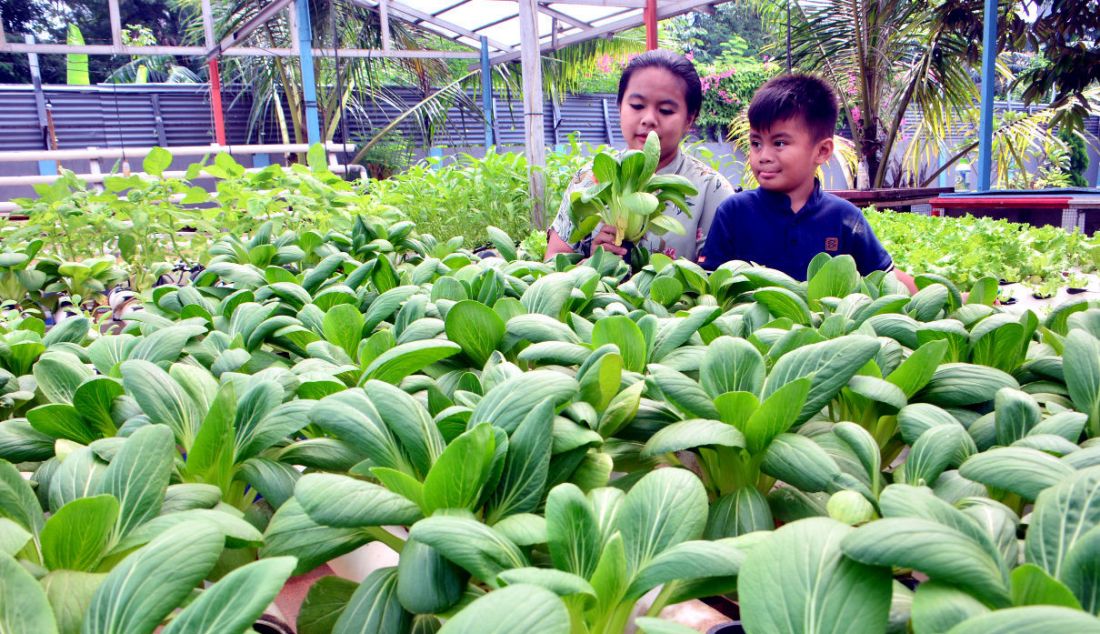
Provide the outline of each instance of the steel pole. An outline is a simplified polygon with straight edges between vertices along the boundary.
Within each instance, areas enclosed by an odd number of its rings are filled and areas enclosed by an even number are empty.
[[[996,46],[997,26],[997,0],[985,0],[984,7],[983,42],[980,113],[979,144],[978,191],[985,192],[991,189],[992,157],[993,116],[994,111]]]

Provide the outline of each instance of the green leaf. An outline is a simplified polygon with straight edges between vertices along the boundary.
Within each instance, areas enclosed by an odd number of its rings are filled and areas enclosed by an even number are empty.
[[[1074,474],[1074,469],[1056,458],[1038,450],[1020,447],[995,448],[973,456],[960,466],[959,473],[964,477],[997,488],[1011,491],[1028,500],[1033,500],[1044,490],[1059,483]]]
[[[460,346],[452,342],[437,339],[415,341],[398,345],[379,355],[367,368],[364,374],[366,378],[397,384],[405,377],[436,362],[454,355],[461,351]]]
[[[840,548],[841,541],[855,533],[850,527],[828,518],[809,518],[783,526],[766,541],[753,547],[746,556],[740,572],[738,587],[743,623],[748,631],[880,632],[885,630],[891,599],[890,569],[879,564],[863,564],[847,558]]]
[[[697,630],[679,623],[652,617],[637,617],[635,621],[638,631],[644,634],[694,634]]]
[[[74,406],[63,403],[49,403],[29,410],[26,415],[29,423],[36,431],[54,438],[60,438],[87,445],[101,436],[87,426],[78,411]]]
[[[152,633],[170,612],[181,604],[212,569],[222,551],[224,539],[220,532],[212,526],[198,522],[185,522],[166,531],[127,557],[112,570],[96,591],[86,615],[82,632],[86,634],[103,634],[117,632],[144,634]]]
[[[222,491],[227,492],[233,475],[234,455],[234,430],[233,421],[237,412],[237,402],[236,391],[233,383],[227,382],[221,387],[200,428],[186,460],[187,473],[203,482],[218,486]]]
[[[522,303],[529,313],[537,313],[559,320],[563,317],[571,296],[571,291],[575,285],[575,276],[570,273],[551,273],[541,277],[528,287],[520,298]]]
[[[807,296],[812,307],[819,304],[821,299],[827,297],[844,298],[857,290],[860,282],[860,276],[853,257],[845,254],[832,258],[822,265],[812,277],[807,282]]]
[[[106,577],[107,573],[89,573],[64,570],[50,572],[40,580],[58,624],[58,631],[62,634],[80,634],[85,615],[96,590]]]
[[[653,364],[649,367],[651,380],[657,385],[666,400],[682,412],[688,417],[711,419],[718,419],[719,413],[712,400],[698,383],[684,374],[658,364]]]
[[[90,320],[85,317],[76,316],[67,318],[60,321],[45,334],[42,339],[42,344],[48,348],[61,343],[68,343],[81,344],[88,335],[91,324]]]
[[[1066,386],[1076,408],[1089,416],[1089,429],[1092,436],[1100,435],[1100,340],[1082,330],[1073,330],[1066,337],[1064,354],[1063,358],[1065,367]]]
[[[1007,580],[998,564],[988,552],[966,534],[937,522],[916,518],[887,518],[867,523],[844,538],[841,544],[844,554],[853,559],[869,565],[908,567],[927,574],[931,579],[957,586],[985,602],[996,607],[1005,607],[1011,603]]]
[[[1075,542],[1066,555],[1063,565],[1061,579],[1071,590],[1085,610],[1094,614],[1100,614],[1100,527],[1094,526]]]
[[[999,390],[1006,387],[1018,389],[1019,385],[1014,378],[1004,372],[991,367],[961,363],[949,363],[938,366],[928,384],[914,398],[944,407],[963,407],[992,401]]]
[[[376,632],[382,634],[401,634],[410,630],[413,617],[401,607],[397,597],[397,572],[395,568],[381,568],[370,573],[358,587],[333,627],[332,634],[367,634]]]
[[[910,450],[903,468],[896,481],[916,485],[930,486],[935,483],[942,472],[950,466],[956,466],[978,451],[972,439],[960,425],[938,425],[921,434]]]
[[[1010,388],[1004,388],[997,392],[995,398],[995,425],[998,444],[1007,446],[1023,438],[1040,422],[1041,416],[1038,404],[1032,396],[1024,392]]]
[[[112,416],[112,409],[115,399],[124,394],[124,389],[121,383],[115,379],[106,377],[95,377],[86,380],[78,386],[73,396],[73,406],[92,429],[96,430],[99,436],[113,436],[118,431]]]
[[[296,624],[298,634],[331,634],[333,627],[358,587],[354,581],[335,576],[326,576],[317,580],[310,588],[302,604]]]
[[[258,553],[264,558],[290,554],[298,558],[298,565],[295,570],[295,574],[303,574],[336,557],[352,551],[368,542],[370,538],[357,529],[326,527],[312,521],[304,511],[296,498],[291,498],[282,505],[271,519],[264,534],[264,545]]]
[[[506,569],[528,566],[527,560],[517,545],[490,527],[472,519],[437,515],[417,521],[410,530],[410,537],[436,549],[445,557],[487,583],[494,584],[498,574]]]
[[[985,605],[969,594],[949,585],[935,581],[926,581],[917,587],[912,606],[911,619],[913,632],[944,633],[956,625],[970,618],[991,611]]]
[[[942,361],[947,350],[947,342],[943,340],[929,342],[921,346],[916,350],[892,372],[884,378],[888,381],[897,386],[904,392],[906,397],[910,398],[926,385],[933,377],[936,369]]]
[[[639,381],[618,393],[611,399],[606,408],[600,416],[597,426],[598,433],[605,438],[612,436],[633,420],[639,409],[642,395],[645,389],[645,381]]]
[[[28,531],[12,520],[0,516],[0,554],[4,554],[14,556],[22,550],[27,543],[31,540],[32,536]]]
[[[217,634],[247,631],[261,615],[279,592],[295,567],[297,560],[292,557],[278,557],[256,561],[236,569],[202,592],[196,600],[185,608],[164,630],[164,634]]]
[[[39,389],[51,403],[67,403],[71,404],[73,396],[78,386],[85,380],[93,376],[94,372],[80,361],[74,354],[64,351],[51,351],[43,353],[34,366],[33,373]]]
[[[700,370],[700,381],[703,387],[713,399],[728,392],[747,392],[758,395],[763,386],[766,372],[764,359],[758,350],[750,343],[744,339],[722,336],[709,343]]]
[[[120,538],[159,513],[171,475],[175,451],[171,430],[162,425],[150,425],[138,429],[122,446],[100,478],[97,489],[98,493],[114,496],[119,502],[119,511],[114,534]]]
[[[527,567],[502,571],[496,579],[502,586],[522,584],[529,584],[546,588],[561,597],[581,596],[594,601],[596,597],[595,591],[589,582],[574,574],[558,570],[532,567]]]
[[[106,552],[119,512],[119,501],[107,494],[73,500],[62,507],[47,520],[41,535],[44,562],[50,570],[64,569],[78,571],[93,572]]]
[[[415,522],[421,515],[419,508],[412,502],[375,484],[336,474],[311,473],[303,476],[297,483],[295,490],[295,498],[313,521],[325,526],[337,528],[355,528],[388,525],[406,525]]]
[[[186,448],[190,448],[202,418],[202,414],[194,400],[167,372],[150,362],[141,360],[132,360],[121,363],[121,372],[125,389],[136,401],[151,421],[168,425],[176,436],[176,440]]]
[[[745,485],[713,502],[710,509],[704,537],[713,540],[730,537],[734,537],[756,531],[769,531],[775,529],[775,522],[766,498],[753,485]]]
[[[151,149],[142,162],[142,167],[143,171],[150,175],[160,177],[163,173],[171,164],[173,158],[171,153],[162,147],[156,146]]]
[[[622,535],[629,570],[636,572],[665,550],[681,542],[700,538],[706,525],[708,508],[705,489],[697,477],[687,470],[669,468],[654,471],[646,475],[631,488],[619,506],[617,524]]]
[[[1100,467],[1092,467],[1067,476],[1059,483],[1041,492],[1036,499],[1025,543],[1025,552],[1028,561],[1038,565],[1052,576],[1059,579],[1063,578],[1064,562],[1076,543],[1093,527],[1100,525]]]
[[[0,611],[0,631],[16,633],[39,634],[50,634],[58,632],[57,624],[46,595],[38,581],[24,568],[11,557],[0,552],[0,597],[3,601]]]
[[[561,600],[552,592],[542,587],[521,583],[496,590],[477,599],[445,623],[439,634],[513,634],[519,632],[538,632],[542,634],[570,634],[570,615]]]
[[[558,372],[547,370],[533,370],[507,379],[495,386],[478,402],[471,415],[468,426],[469,430],[484,422],[489,422],[509,433],[513,432],[532,409],[546,399],[550,399],[556,407],[560,406],[574,398],[579,390],[577,380]]]
[[[515,244],[511,237],[504,231],[494,226],[488,225],[485,230],[491,241],[501,256],[504,260],[512,261],[517,259]]]
[[[500,519],[516,513],[527,513],[537,510],[545,491],[551,454],[554,411],[552,400],[545,400],[529,412],[509,439],[508,452],[500,480],[489,501],[488,521],[494,524]]]
[[[1014,606],[1037,605],[1057,605],[1081,610],[1081,605],[1070,589],[1046,573],[1042,568],[1030,563],[1026,563],[1013,570],[1010,576],[1012,602]]]
[[[628,317],[620,315],[606,317],[596,321],[592,334],[592,346],[598,347],[608,344],[614,344],[622,357],[624,369],[634,372],[644,372],[647,356],[647,348],[645,339],[640,329],[635,322]]]
[[[382,419],[398,438],[418,471],[426,474],[444,451],[445,443],[437,427],[426,410],[415,399],[405,392],[389,384],[378,381],[368,381],[364,387],[368,397],[377,409]]]
[[[576,485],[566,483],[554,487],[549,493],[546,504],[547,542],[549,552],[556,567],[586,579],[591,577],[599,561],[601,541],[597,518],[590,502]]]
[[[745,447],[752,453],[761,453],[775,437],[789,429],[799,415],[811,387],[811,378],[802,378],[787,383],[771,394],[752,414],[741,429],[745,437]]]
[[[809,438],[798,434],[786,433],[776,436],[768,446],[760,465],[761,471],[806,492],[832,491],[837,488],[842,473],[833,458],[819,445]]]
[[[775,318],[787,318],[798,324],[805,326],[810,326],[813,319],[810,308],[802,297],[788,289],[775,287],[776,288],[766,288],[758,290],[753,293],[753,299],[765,307]]]
[[[357,306],[342,304],[331,307],[325,314],[323,321],[323,333],[326,340],[340,347],[353,361],[357,359],[358,348],[363,335],[364,317]]]
[[[397,572],[397,597],[404,609],[415,614],[430,614],[442,612],[450,608],[460,600],[466,585],[466,576],[463,571],[446,559],[435,549],[410,538],[405,543],[400,555]]]
[[[734,426],[720,421],[701,419],[691,419],[670,424],[658,430],[647,442],[642,452],[643,456],[649,457],[658,456],[662,454],[707,446],[746,447],[746,437]]]
[[[481,496],[482,489],[489,477],[495,449],[495,438],[492,425],[483,423],[465,432],[450,443],[428,473],[424,481],[424,505],[429,514],[439,509],[462,509],[473,510]]]
[[[505,323],[495,311],[481,303],[473,300],[463,300],[448,309],[445,320],[445,328],[448,339],[461,346],[462,350],[471,360],[478,369],[484,366],[492,352],[498,348],[504,339]]]
[[[671,547],[659,554],[640,570],[627,590],[626,596],[627,600],[636,600],[654,587],[674,582],[711,577],[736,577],[739,573],[746,554],[735,545],[740,541],[732,538],[715,541],[686,541]]]
[[[785,354],[777,361],[765,383],[762,397],[767,398],[785,384],[804,377],[812,377],[812,384],[805,403],[796,421],[796,425],[806,421],[824,407],[879,350],[880,344],[876,339],[861,335],[850,335],[827,341],[803,346]]]
[[[1047,632],[1100,632],[1100,619],[1079,611],[1057,606],[1027,606],[1000,610],[973,617],[952,628],[947,634],[1041,634]]]

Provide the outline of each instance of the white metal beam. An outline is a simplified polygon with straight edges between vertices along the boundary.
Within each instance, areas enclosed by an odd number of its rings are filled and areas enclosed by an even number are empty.
[[[387,51],[392,48],[390,23],[389,14],[389,0],[379,0],[378,7],[380,18],[380,23],[382,48]]]
[[[474,31],[449,21],[436,17],[403,4],[394,0],[388,0],[388,9],[390,13],[408,21],[415,22],[421,21],[456,34],[468,37],[477,41],[481,36]],[[351,3],[371,9],[380,8],[381,0],[349,0]],[[512,47],[490,38],[488,44],[501,51],[512,51]]]
[[[535,45],[521,46],[521,56],[524,112],[525,152],[528,164],[529,190],[532,201],[532,224],[539,229],[545,229],[544,212],[544,189],[545,143],[541,62],[539,51]],[[520,42],[537,43],[539,40],[536,0],[519,0]]]
[[[574,27],[582,29],[586,29],[593,28],[591,24],[578,19],[551,8],[544,4],[539,4],[538,7],[539,12],[568,24]]]
[[[110,26],[112,37],[112,43],[117,46],[122,45],[121,32],[121,23],[119,5],[118,0],[108,0]]]
[[[202,0],[201,5],[205,44],[208,49],[213,48],[216,44],[214,32],[213,15],[210,0]]]
[[[543,5],[548,4],[591,6],[635,8],[645,8],[646,4],[646,0],[538,0],[538,3]]]
[[[562,48],[570,45],[604,35],[637,27],[644,24],[644,16],[639,14],[559,38],[557,47]],[[726,0],[680,0],[676,2],[663,2],[658,5],[658,20],[664,19],[683,14],[704,6],[719,4]],[[491,59],[491,63],[495,64],[513,61],[521,56],[519,52],[511,52],[499,55]],[[544,53],[552,50],[552,43],[548,42],[540,45],[539,50]]]
[[[150,56],[159,55],[204,56],[208,53],[206,47],[192,46],[133,46],[89,45],[77,46],[62,44],[42,44],[8,43],[0,46],[0,53],[73,54]],[[366,57],[389,58],[434,58],[477,59],[480,54],[475,51],[392,50],[387,51],[378,49],[338,49],[335,54],[331,48],[313,48],[313,55],[317,57]],[[261,57],[295,57],[299,52],[294,48],[272,48],[234,47],[227,50],[221,51],[220,55],[234,57],[250,56]]]
[[[252,18],[239,28],[235,30],[225,37],[215,46],[210,48],[206,53],[207,57],[212,57],[229,49],[246,38],[250,33],[267,22],[290,4],[293,0],[275,0],[262,9]]]

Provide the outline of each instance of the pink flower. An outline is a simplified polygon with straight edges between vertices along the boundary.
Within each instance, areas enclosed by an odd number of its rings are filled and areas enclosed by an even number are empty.
[[[694,61],[694,53],[689,51],[684,57],[690,61]]]
[[[676,249],[673,247],[668,247],[663,250],[664,254],[670,258],[675,259],[676,257]]]

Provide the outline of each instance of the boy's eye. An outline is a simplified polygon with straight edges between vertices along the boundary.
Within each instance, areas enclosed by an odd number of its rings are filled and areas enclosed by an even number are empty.
[[[780,140],[775,142],[775,146],[778,147],[783,147],[788,144],[787,143],[786,141]]]
[[[635,110],[641,110],[645,107],[644,106],[640,104],[630,104],[630,107]]]
[[[750,140],[750,147],[755,148],[759,148],[761,144],[760,141],[756,140],[752,140],[751,142]]]
[[[662,115],[669,116],[675,114],[675,111],[668,109],[661,109],[660,112]]]

